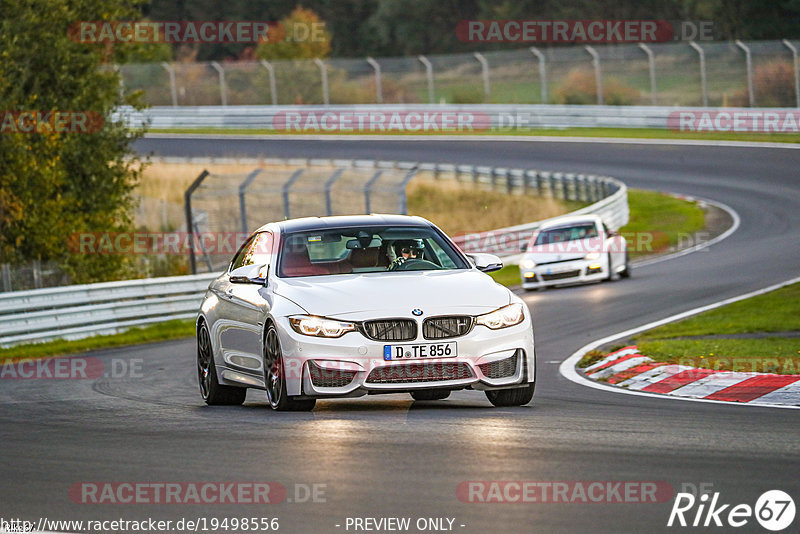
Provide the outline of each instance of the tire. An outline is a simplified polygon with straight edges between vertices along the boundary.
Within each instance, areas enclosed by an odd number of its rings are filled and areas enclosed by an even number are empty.
[[[452,392],[449,390],[437,390],[424,390],[412,392],[410,394],[415,401],[429,401],[442,400],[448,398]]]
[[[511,389],[493,390],[487,390],[485,393],[488,399],[494,406],[499,407],[521,406],[530,402],[533,398],[535,383],[530,383],[525,386]]]
[[[295,399],[287,394],[285,375],[285,368],[276,328],[271,323],[264,338],[264,366],[266,391],[268,400],[272,409],[276,411],[311,411],[314,407],[317,399]]]
[[[625,262],[625,268],[619,273],[621,278],[629,278],[631,275],[631,269],[629,261],[629,255],[626,249]]]
[[[612,259],[610,254],[609,252],[607,256],[608,268],[608,273],[606,279],[608,281],[612,281],[613,279]]]
[[[226,386],[219,383],[214,361],[212,345],[206,324],[202,322],[197,332],[197,361],[198,379],[201,395],[207,405],[241,405],[246,397],[246,387]]]

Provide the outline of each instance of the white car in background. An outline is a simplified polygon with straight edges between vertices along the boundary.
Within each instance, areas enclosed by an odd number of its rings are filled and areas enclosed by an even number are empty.
[[[551,286],[609,280],[615,275],[625,278],[629,277],[631,272],[626,241],[623,237],[609,230],[600,217],[595,215],[582,215],[561,217],[543,223],[523,248],[524,254],[519,265],[523,288],[529,290]]]
[[[396,215],[373,215],[305,218],[267,224],[256,231],[240,248],[227,270],[210,284],[197,319],[197,370],[201,395],[207,404],[242,404],[247,388],[264,389],[273,410],[311,410],[318,399],[389,393],[409,393],[416,400],[440,400],[461,389],[484,391],[490,402],[497,406],[519,406],[531,401],[534,390],[535,365],[534,338],[529,309],[519,297],[484,273],[502,268],[500,259],[490,254],[463,254],[443,232],[424,218]]]

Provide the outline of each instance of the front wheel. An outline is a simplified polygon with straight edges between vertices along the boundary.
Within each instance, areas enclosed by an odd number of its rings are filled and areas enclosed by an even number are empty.
[[[199,385],[202,398],[209,405],[241,405],[246,397],[246,387],[224,386],[219,383],[215,366],[212,346],[209,333],[206,325],[203,322],[197,332],[197,364]]]
[[[527,404],[532,400],[534,392],[534,383],[530,383],[525,386],[511,389],[493,390],[487,390],[485,393],[488,399],[494,406],[499,407],[521,406]]]
[[[280,411],[309,411],[313,409],[316,403],[316,399],[294,399],[287,394],[286,386],[284,361],[275,325],[270,325],[265,336],[264,349],[264,363],[266,391],[269,403],[273,410]]]

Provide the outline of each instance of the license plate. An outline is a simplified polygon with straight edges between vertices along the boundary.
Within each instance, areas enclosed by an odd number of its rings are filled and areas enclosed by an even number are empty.
[[[401,345],[384,345],[384,360],[386,361],[431,358],[448,358],[457,356],[457,342],[444,342],[440,343]]]

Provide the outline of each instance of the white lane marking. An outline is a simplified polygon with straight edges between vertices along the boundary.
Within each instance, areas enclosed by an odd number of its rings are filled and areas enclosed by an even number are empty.
[[[600,339],[583,346],[563,361],[559,368],[560,374],[571,381],[584,386],[616,393],[693,402],[715,403],[744,406],[754,406],[790,409],[800,409],[800,406],[777,405],[761,402],[763,397],[747,403],[742,403],[704,399],[698,399],[635,391],[596,382],[580,375],[574,367],[586,352],[622,338],[626,338],[644,331],[726,305],[770,292],[795,283],[800,282],[800,276],[754,291],[696,308],[614,334]]]
[[[707,203],[725,211],[730,215],[734,223],[727,230],[715,238],[680,251],[662,256],[657,257],[639,262],[633,263],[633,267],[639,268],[669,260],[704,249],[722,241],[737,231],[741,223],[740,215],[732,208],[723,203],[699,197],[693,196],[694,199]],[[675,193],[668,193],[675,196]]]
[[[349,135],[327,134],[323,135],[307,134],[233,134],[217,133],[213,134],[161,133],[147,133],[144,138],[163,139],[200,139],[217,140],[221,139],[244,140],[296,140],[329,141],[440,141],[448,142],[457,141],[493,141],[578,143],[662,145],[758,148],[800,149],[800,143],[787,143],[713,140],[667,139],[595,137],[488,135]]]

